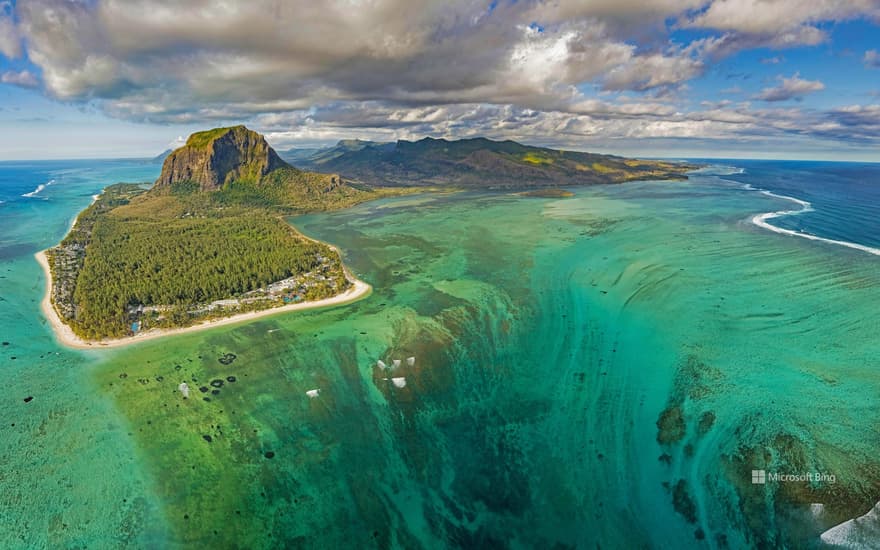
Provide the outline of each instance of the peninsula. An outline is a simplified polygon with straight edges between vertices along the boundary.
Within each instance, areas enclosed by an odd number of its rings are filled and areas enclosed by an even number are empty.
[[[393,189],[348,185],[338,175],[311,173],[293,168],[280,158],[261,135],[242,126],[193,133],[184,146],[168,154],[155,185],[119,184],[108,186],[78,218],[62,243],[37,255],[49,282],[43,309],[63,344],[81,347],[119,345],[176,331],[238,321],[276,312],[345,303],[368,294],[370,286],[358,280],[344,267],[337,249],[305,237],[286,222],[287,215],[340,208],[376,198],[415,192],[420,189]]]
[[[43,309],[63,344],[82,347],[120,345],[166,334],[237,321],[278,312],[349,302],[368,293],[370,286],[358,280],[343,266],[338,250],[303,236],[285,220],[290,215],[343,208],[368,200],[425,191],[420,185],[443,185],[458,188],[523,188],[526,196],[562,198],[572,195],[558,186],[621,182],[639,179],[682,179],[691,165],[555,150],[481,139],[451,141],[430,139],[388,144],[345,140],[332,149],[286,153],[291,160],[320,172],[297,169],[283,160],[261,135],[242,126],[213,129],[191,135],[184,146],[160,156],[164,166],[155,184],[110,184],[79,217],[62,243],[37,255],[47,274],[48,287]]]

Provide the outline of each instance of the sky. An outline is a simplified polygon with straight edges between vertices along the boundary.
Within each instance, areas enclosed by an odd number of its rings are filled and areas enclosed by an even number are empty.
[[[0,0],[0,159],[149,157],[174,147],[195,130],[242,123],[262,133],[276,149],[328,146],[343,138],[388,141],[400,139],[486,137],[561,148],[648,157],[761,158],[880,161],[880,0],[274,0],[210,1],[145,0]]]

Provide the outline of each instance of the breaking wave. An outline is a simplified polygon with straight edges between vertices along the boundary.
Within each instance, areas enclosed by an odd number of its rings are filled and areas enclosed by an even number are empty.
[[[746,184],[744,189],[758,191],[767,196],[792,202],[801,207],[796,210],[783,210],[759,214],[752,217],[751,222],[757,226],[776,233],[818,241],[858,250],[880,256],[880,249],[848,241],[832,239],[817,236],[803,231],[797,231],[783,228],[770,224],[768,220],[787,216],[800,215],[814,210],[810,202],[785,195],[776,194],[769,191],[756,189],[750,185]]]
[[[36,189],[28,193],[21,195],[22,197],[31,198],[35,198],[44,190],[49,186],[55,183],[56,180],[52,179],[47,182],[43,184],[38,185]]]

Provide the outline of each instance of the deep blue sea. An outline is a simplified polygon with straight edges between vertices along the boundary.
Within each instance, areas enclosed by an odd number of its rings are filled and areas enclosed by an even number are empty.
[[[778,227],[827,239],[849,242],[876,248],[880,247],[880,218],[877,214],[877,208],[880,203],[880,163],[852,163],[800,161],[710,160],[730,168],[729,172],[717,171],[723,179],[737,182],[745,185],[746,190],[757,191],[762,190],[810,203],[806,209],[797,203],[782,204],[782,211],[803,211],[795,215],[787,215],[774,218],[770,223]]]

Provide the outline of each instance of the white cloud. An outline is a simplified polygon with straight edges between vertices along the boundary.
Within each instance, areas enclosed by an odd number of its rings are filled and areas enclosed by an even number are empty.
[[[635,56],[627,63],[614,68],[609,71],[603,82],[603,88],[607,90],[637,90],[642,91],[667,86],[675,85],[689,80],[702,73],[703,69],[703,62],[689,55],[685,52],[676,52],[670,55],[654,54]]]
[[[783,101],[793,99],[800,99],[804,96],[814,92],[823,90],[825,87],[821,81],[812,81],[800,78],[799,74],[795,73],[791,78],[779,77],[780,85],[763,89],[755,98],[763,101],[772,102]]]
[[[806,2],[802,0],[715,0],[703,11],[688,21],[691,26],[752,34],[777,35],[787,33],[797,33],[802,29],[823,21],[837,21],[850,19],[865,15],[876,18],[880,16],[880,4],[874,0],[813,0]]]
[[[456,138],[482,136],[498,139],[514,139],[528,143],[578,149],[605,148],[634,140],[673,140],[696,139],[743,143],[773,140],[782,142],[811,136],[818,139],[852,143],[878,143],[880,134],[880,106],[853,106],[834,111],[822,112],[798,108],[755,108],[747,102],[733,103],[726,100],[704,105],[701,111],[682,112],[661,103],[629,103],[622,105],[590,100],[579,103],[575,114],[569,111],[539,111],[499,105],[454,105],[413,109],[377,104],[340,104],[315,110],[260,116],[254,125],[264,131],[272,144],[281,147],[325,144],[345,137],[385,141],[400,139],[418,139],[425,136]]]
[[[0,82],[24,87],[35,87],[39,86],[39,81],[34,74],[27,70],[21,71],[7,71],[1,74],[0,75]]]
[[[309,0],[229,2],[223,10],[212,9],[206,0],[182,4],[168,0],[108,0],[91,4],[60,0],[33,0],[19,5],[20,29],[26,39],[31,60],[41,68],[47,93],[62,100],[98,100],[113,116],[156,121],[186,121],[217,117],[243,118],[259,112],[291,110],[333,101],[382,99],[404,103],[508,103],[540,109],[559,108],[581,96],[575,86],[590,83],[610,89],[641,91],[679,85],[702,71],[698,52],[670,44],[641,52],[621,29],[621,21],[658,21],[686,5],[669,0],[655,0],[645,3],[603,0],[587,7],[575,2],[547,3],[534,0],[500,4],[490,13],[466,0],[418,2],[378,0],[355,7],[345,0],[316,3]],[[545,28],[532,24],[540,14]]]
[[[821,23],[842,21],[865,17],[880,21],[880,4],[875,0],[708,0],[705,9],[681,18],[683,26],[721,31],[721,37],[707,39],[711,47],[707,49],[707,54],[717,57],[724,57],[745,49],[764,48],[780,49],[804,46],[813,46],[829,41],[830,35],[822,28]]]
[[[261,0],[216,2],[163,0],[32,0],[18,2],[15,28],[10,9],[0,10],[0,22],[7,21],[20,53],[23,40],[29,60],[37,66],[45,94],[61,100],[93,104],[117,118],[204,125],[214,122],[245,121],[284,140],[316,142],[348,137],[383,139],[478,135],[562,144],[594,139],[684,138],[701,135],[719,138],[806,132],[807,111],[757,110],[747,104],[713,103],[694,111],[688,101],[688,82],[704,73],[713,62],[741,49],[819,44],[828,38],[826,22],[877,15],[878,0],[524,0],[494,4],[464,0],[325,0]],[[803,80],[796,73],[756,96],[768,102],[797,99],[823,88],[822,82]],[[671,30],[680,27],[707,29],[689,43],[673,43]],[[816,122],[826,129],[841,123],[841,116]],[[734,87],[720,93],[741,93]]]

